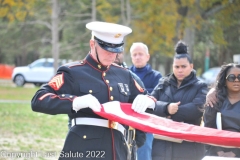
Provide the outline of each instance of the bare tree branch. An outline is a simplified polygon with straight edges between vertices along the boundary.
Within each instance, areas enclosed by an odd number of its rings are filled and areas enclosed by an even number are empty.
[[[74,49],[79,47],[79,38],[80,38],[80,42],[81,40],[81,39],[85,39],[88,34],[89,36],[89,32],[85,32],[85,33],[80,36],[82,37],[76,37],[73,41],[71,46],[71,44],[68,44],[68,47],[65,47],[64,49],[64,47],[59,50],[62,52]],[[76,42],[77,40],[78,42]],[[75,44],[76,43],[78,44]]]
[[[67,11],[64,11],[64,13],[68,16],[76,17],[80,18],[89,16],[90,18],[91,14],[89,13],[79,14],[71,13]]]
[[[219,2],[217,3],[211,8],[205,11],[202,15],[203,18],[206,19],[211,16],[222,10],[228,6],[232,3],[236,2],[232,0],[233,1],[229,1],[229,3],[224,5]]]
[[[201,16],[205,19],[214,14],[220,11],[226,7],[226,5],[219,5],[215,7],[206,12]]]
[[[61,49],[60,50],[61,53],[66,51],[74,49],[79,47],[79,44],[75,44],[70,46],[68,45],[69,46]]]
[[[52,27],[50,23],[44,21],[38,20],[36,21],[32,21],[21,23],[19,24],[24,24],[22,25],[27,24],[33,25],[36,24],[40,24],[45,26],[49,29],[51,30],[51,26]]]
[[[32,45],[33,44],[41,42],[42,41],[38,39],[33,41],[32,41],[22,46],[21,45],[21,49],[26,48]]]
[[[84,19],[86,20],[76,21],[74,23],[72,22],[67,22],[63,25],[73,25],[84,24],[92,21],[90,20],[92,19]]]

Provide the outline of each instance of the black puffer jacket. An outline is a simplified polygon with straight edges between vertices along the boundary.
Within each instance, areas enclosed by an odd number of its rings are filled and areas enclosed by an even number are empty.
[[[172,120],[175,121],[187,123],[189,124],[200,125],[202,119],[203,111],[203,104],[204,106],[207,90],[207,85],[196,78],[195,70],[189,76],[184,79],[179,88],[177,86],[177,81],[175,75],[171,74],[166,77],[161,78],[158,84],[155,88],[151,94],[158,100],[155,107],[154,114],[162,117],[170,116],[167,110],[167,106],[171,103],[180,101],[179,109],[176,114],[170,115]],[[203,144],[196,143],[183,141],[182,143],[178,143],[156,139],[154,139],[152,153],[152,159],[155,160],[201,160],[204,155],[204,148]]]

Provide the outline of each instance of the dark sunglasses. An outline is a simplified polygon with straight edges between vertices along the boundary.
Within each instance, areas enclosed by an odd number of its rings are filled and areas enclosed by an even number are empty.
[[[231,74],[227,76],[226,79],[230,82],[234,82],[236,79],[237,78],[239,82],[240,80],[240,75],[239,73],[236,77],[234,74]]]

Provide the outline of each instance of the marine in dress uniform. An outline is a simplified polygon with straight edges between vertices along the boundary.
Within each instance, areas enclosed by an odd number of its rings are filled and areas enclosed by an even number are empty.
[[[32,99],[31,105],[33,111],[40,112],[53,115],[58,114],[67,114],[71,120],[72,126],[67,135],[64,146],[60,154],[59,159],[76,159],[87,160],[91,159],[120,160],[125,160],[129,158],[129,151],[124,136],[125,130],[125,126],[102,118],[94,113],[93,110],[100,110],[100,104],[112,101],[128,102],[132,103],[138,94],[140,94],[147,97],[145,90],[140,87],[132,77],[128,70],[112,63],[115,59],[113,59],[111,63],[111,57],[116,57],[117,53],[123,52],[123,40],[126,35],[133,31],[128,27],[116,24],[103,22],[90,22],[85,26],[92,31],[92,38],[89,43],[91,50],[84,60],[70,63],[59,68],[56,75],[50,80],[48,84],[43,85],[36,93]],[[143,137],[143,144],[146,137]],[[150,104],[141,104],[145,106]]]

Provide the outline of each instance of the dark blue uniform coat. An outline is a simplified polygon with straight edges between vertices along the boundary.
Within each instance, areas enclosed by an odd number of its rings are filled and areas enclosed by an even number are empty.
[[[84,61],[74,62],[59,68],[55,77],[47,84],[41,87],[36,93],[32,100],[32,110],[38,112],[50,114],[68,114],[69,118],[72,119],[78,117],[98,118],[102,118],[94,113],[90,108],[81,109],[77,113],[72,110],[72,102],[75,97],[91,94],[97,98],[101,104],[102,103],[116,100],[122,102],[127,102],[131,103],[138,94],[145,94],[146,91],[137,85],[128,70],[116,65],[112,65],[108,67],[103,66],[96,62],[89,54]],[[113,160],[115,156],[115,160],[125,160],[128,156],[128,149],[123,135],[118,130],[96,126],[82,125],[76,125],[70,129],[65,141],[64,147],[60,155],[60,159],[70,159],[68,158],[86,160],[93,159],[98,159]],[[79,156],[83,156],[80,159]]]

